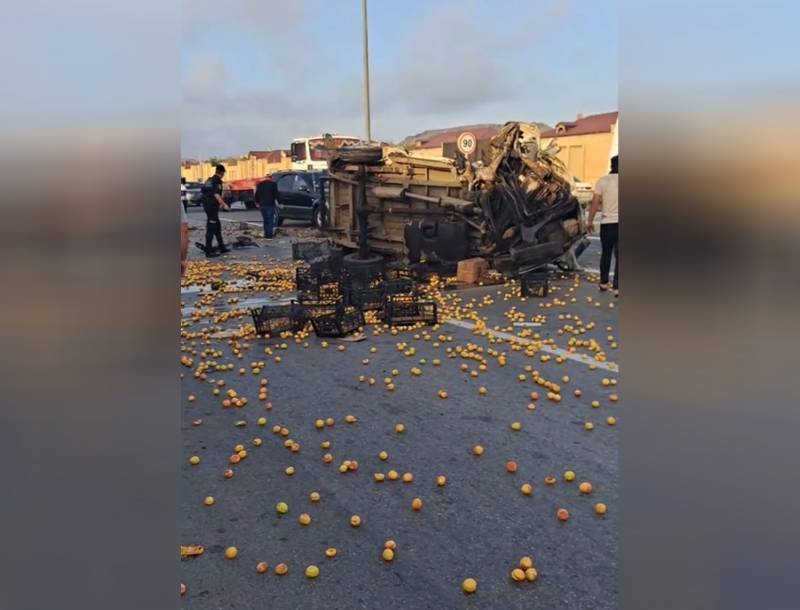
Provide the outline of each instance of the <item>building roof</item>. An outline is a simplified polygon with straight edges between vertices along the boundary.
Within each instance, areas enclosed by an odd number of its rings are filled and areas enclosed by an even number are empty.
[[[606,113],[591,115],[585,117],[577,118],[573,121],[563,122],[558,122],[554,128],[541,133],[541,137],[550,138],[564,136],[582,135],[596,133],[610,133],[613,125],[617,120],[619,112],[617,111]]]
[[[423,139],[415,140],[414,145],[421,148],[430,148],[439,147],[448,142],[455,142],[460,134],[469,131],[475,136],[476,140],[484,140],[489,139],[498,134],[500,130],[500,126],[464,126],[443,130],[433,134]]]
[[[250,150],[247,156],[265,160],[269,163],[279,163],[282,159],[282,155],[288,155],[289,151],[278,149],[273,150]]]

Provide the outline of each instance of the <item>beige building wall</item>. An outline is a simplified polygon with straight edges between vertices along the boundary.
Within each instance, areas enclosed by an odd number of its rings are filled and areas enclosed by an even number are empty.
[[[420,148],[415,148],[409,149],[409,152],[416,156],[426,158],[442,158],[443,148],[441,145],[436,147]]]
[[[583,181],[595,184],[598,178],[608,173],[610,156],[613,139],[613,133],[609,132],[569,136],[569,135],[542,139],[542,148],[547,149],[554,141],[560,148],[558,157],[566,166],[570,174]]]
[[[270,163],[266,160],[253,157],[246,157],[234,160],[222,160],[221,163],[226,166],[225,182],[244,179],[259,178],[276,171],[287,170],[291,168],[291,161],[290,157],[282,153],[280,163]],[[203,182],[215,173],[215,165],[208,163],[202,163],[194,165],[181,165],[181,176],[189,182]]]

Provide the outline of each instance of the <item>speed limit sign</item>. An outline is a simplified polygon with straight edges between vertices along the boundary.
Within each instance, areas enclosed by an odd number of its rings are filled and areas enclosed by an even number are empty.
[[[466,156],[468,156],[476,150],[477,142],[473,133],[469,132],[464,132],[457,137],[457,147],[460,152]]]

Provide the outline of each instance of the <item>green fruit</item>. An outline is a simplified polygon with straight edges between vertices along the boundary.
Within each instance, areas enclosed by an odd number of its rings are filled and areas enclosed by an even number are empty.
[[[286,514],[289,510],[289,509],[288,505],[284,502],[280,502],[276,505],[276,509],[279,514]]]

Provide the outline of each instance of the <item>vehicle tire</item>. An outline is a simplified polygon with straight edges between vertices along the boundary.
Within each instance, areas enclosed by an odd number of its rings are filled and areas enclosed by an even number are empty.
[[[375,164],[381,161],[383,154],[382,147],[373,145],[355,145],[351,146],[344,146],[335,151],[331,157],[337,162],[348,164]]]
[[[384,262],[384,257],[379,254],[371,254],[365,258],[360,258],[357,252],[346,254],[343,258],[345,268],[351,268],[371,266],[380,264]]]
[[[312,214],[312,225],[318,229],[324,229],[326,225],[326,221],[323,206],[319,205],[313,209]]]

